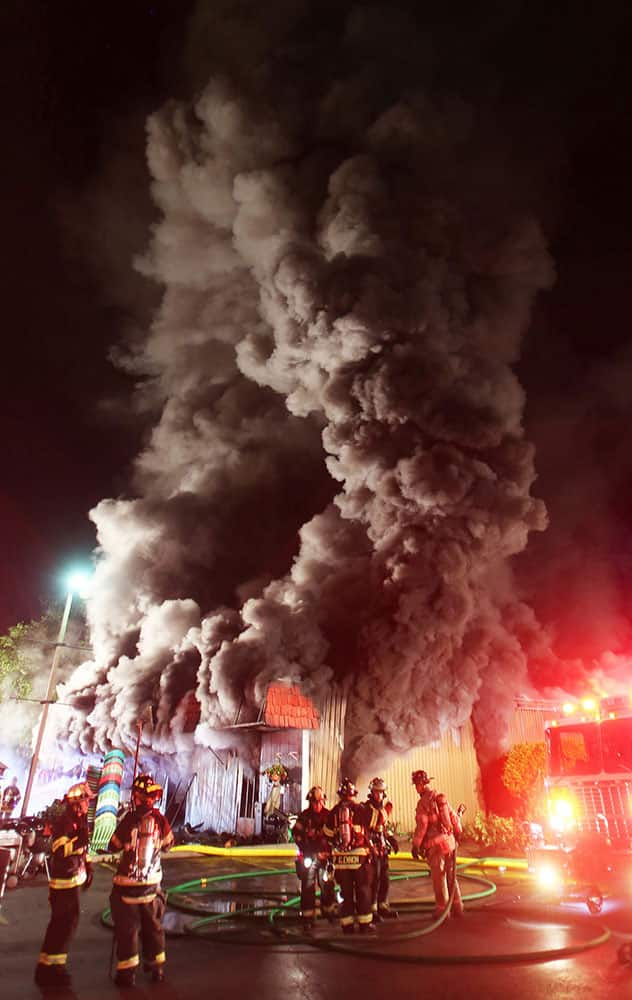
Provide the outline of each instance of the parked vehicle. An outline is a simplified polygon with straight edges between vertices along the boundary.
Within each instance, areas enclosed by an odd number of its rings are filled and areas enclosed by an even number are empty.
[[[46,822],[38,817],[25,817],[25,818],[5,820],[0,825],[0,849],[4,851],[4,889],[15,889],[20,881],[35,878],[42,872],[48,878],[48,858],[50,851],[50,839]]]
[[[598,702],[588,698],[575,707],[571,702],[564,707],[567,717],[562,721],[552,723],[545,729],[546,759],[545,787],[550,827],[547,841],[560,834],[600,832],[605,824],[610,839],[616,847],[629,848],[632,834],[632,707],[628,699],[605,698]]]
[[[544,781],[548,819],[538,843],[533,840],[527,851],[528,869],[535,874],[541,891],[549,900],[583,899],[592,914],[601,912],[604,895],[625,885],[632,869],[632,712],[629,699],[605,698],[598,701],[588,697],[576,705],[569,703],[564,706],[565,719],[551,722],[545,729],[546,756]]]

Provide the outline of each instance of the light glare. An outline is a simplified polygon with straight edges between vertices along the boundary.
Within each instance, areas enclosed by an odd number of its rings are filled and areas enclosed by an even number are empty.
[[[91,574],[84,570],[74,570],[68,573],[65,579],[66,585],[68,592],[82,596],[84,595],[91,578]]]
[[[536,870],[536,879],[541,887],[548,890],[555,889],[559,890],[563,885],[563,875],[557,868],[550,864],[543,865]]]

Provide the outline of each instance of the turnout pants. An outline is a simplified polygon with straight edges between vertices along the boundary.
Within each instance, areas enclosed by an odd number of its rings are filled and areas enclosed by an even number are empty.
[[[333,913],[336,906],[336,901],[333,877],[328,878],[322,865],[316,858],[312,858],[312,865],[308,868],[299,860],[296,865],[297,872],[301,885],[301,913],[304,920],[314,920],[316,913],[316,888],[320,888],[320,900],[321,912],[325,915]]]
[[[435,911],[438,915],[443,912],[447,906],[449,895],[449,890],[447,878],[447,873],[450,856],[443,853],[439,845],[433,845],[427,849],[427,861],[430,869],[435,899]],[[455,875],[455,890],[452,908],[455,913],[459,914],[463,912],[463,905],[458,881]]]
[[[368,859],[358,869],[350,870],[340,866],[336,870],[336,879],[340,887],[342,898],[340,909],[340,923],[342,928],[352,927],[357,917],[357,921],[360,926],[372,923],[372,904],[374,881],[374,865]]]
[[[380,910],[387,910],[389,907],[388,899],[390,883],[389,872],[389,858],[387,854],[379,854],[374,857],[375,871],[372,912]]]
[[[166,899],[159,886],[149,894],[137,896],[129,894],[134,890],[114,885],[110,897],[110,902],[116,943],[117,971],[134,970],[139,964],[139,930],[141,935],[144,966],[155,969],[166,962],[165,946],[165,935],[162,922],[166,906]]]
[[[38,965],[66,967],[68,946],[78,926],[80,910],[80,888],[75,886],[70,888],[59,889],[49,888],[49,899],[51,910],[51,915],[38,960]]]

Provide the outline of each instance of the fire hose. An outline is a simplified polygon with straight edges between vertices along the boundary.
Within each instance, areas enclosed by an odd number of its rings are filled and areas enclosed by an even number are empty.
[[[241,897],[255,897],[257,901],[236,913],[219,913],[197,919],[184,930],[191,935],[227,942],[284,946],[292,943],[330,951],[383,960],[425,965],[450,964],[492,964],[524,962],[546,962],[572,956],[600,946],[610,938],[610,930],[599,925],[597,935],[579,943],[550,949],[486,955],[443,955],[395,954],[391,951],[377,950],[375,937],[366,945],[358,944],[353,945],[332,937],[312,937],[280,927],[280,919],[297,910],[300,904],[300,895],[287,899],[287,892],[253,890],[237,892]],[[276,868],[223,874],[196,879],[176,885],[167,890],[167,898],[171,907],[185,913],[197,915],[204,911],[189,899],[192,894],[223,893],[222,882],[294,874],[294,868]],[[464,895],[464,901],[469,902],[491,896],[496,890],[495,884],[488,879],[466,873],[465,869],[485,865],[486,858],[454,866],[461,876],[482,886],[481,891]],[[224,922],[256,919],[261,922],[262,918],[273,935],[264,939],[246,931],[246,935],[229,937],[220,927]],[[389,936],[383,943],[390,945],[419,939],[435,931],[445,920],[454,897],[455,885],[453,880],[448,907],[440,917],[422,928]],[[396,904],[409,915],[425,911],[433,903],[420,900]],[[428,871],[416,872],[406,871],[390,878],[392,882],[427,877]],[[516,913],[509,907],[494,907],[494,912],[510,916]],[[104,925],[111,925],[111,912],[107,909],[101,914]],[[578,920],[565,917],[564,925],[585,925]],[[545,918],[550,922],[550,911]]]

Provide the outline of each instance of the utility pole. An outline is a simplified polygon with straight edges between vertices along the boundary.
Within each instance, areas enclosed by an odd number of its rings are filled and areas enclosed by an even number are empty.
[[[140,745],[144,724],[144,719],[138,719],[136,723],[137,729],[138,729],[135,753],[132,784],[134,781],[137,774]]]

